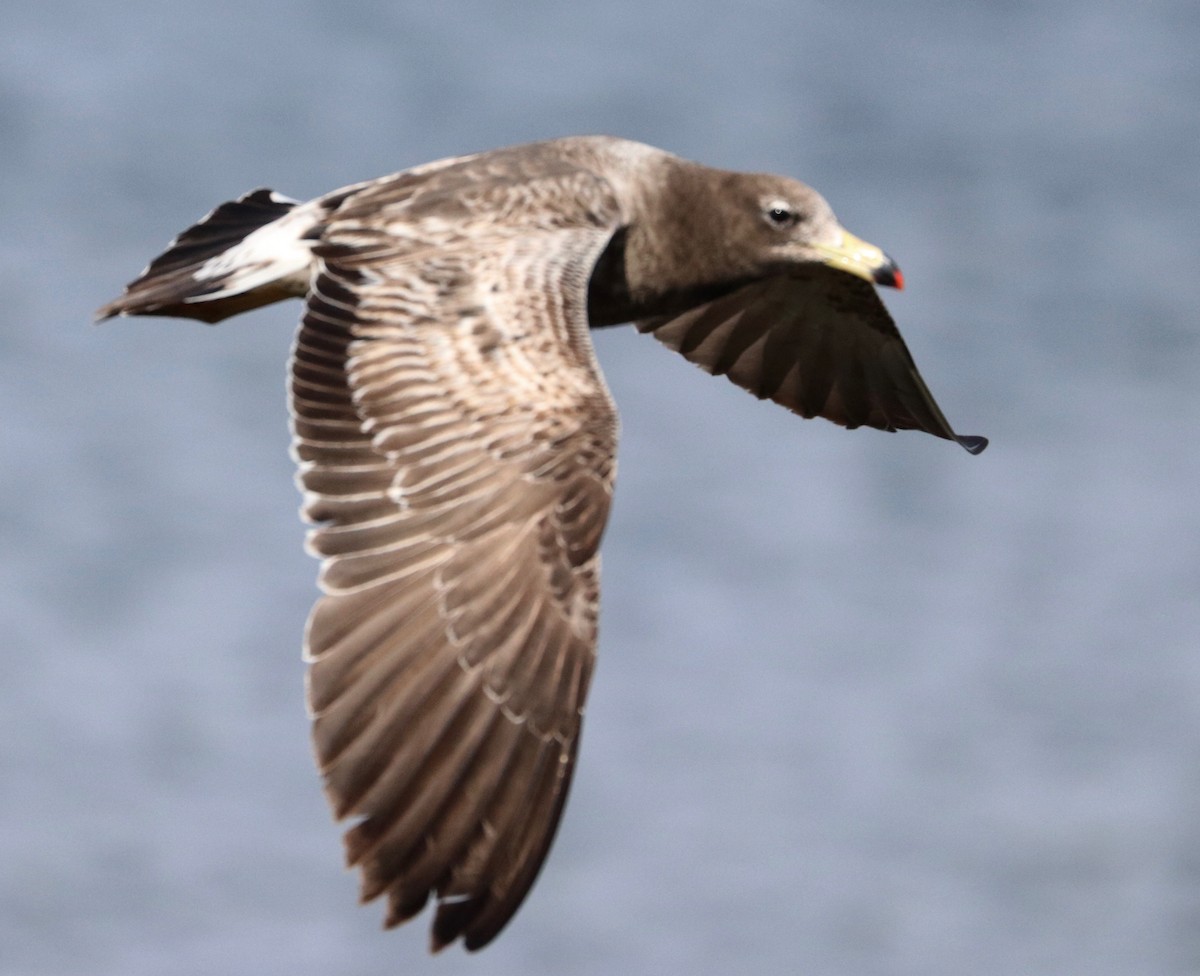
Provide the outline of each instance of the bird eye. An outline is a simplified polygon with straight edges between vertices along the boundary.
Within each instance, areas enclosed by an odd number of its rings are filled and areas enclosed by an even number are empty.
[[[783,201],[776,200],[768,203],[764,209],[765,219],[773,226],[779,228],[789,227],[799,222],[799,215],[790,205]]]

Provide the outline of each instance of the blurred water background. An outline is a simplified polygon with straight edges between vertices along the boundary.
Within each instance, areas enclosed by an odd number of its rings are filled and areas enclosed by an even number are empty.
[[[6,502],[0,520],[0,972],[17,976],[456,973],[1095,976],[1200,973],[1200,573],[1197,218],[1200,213],[1200,6],[1189,2],[745,2],[615,0],[605,3],[92,3],[6,4],[0,43],[0,473]],[[317,567],[301,552],[284,405],[284,364],[299,305],[278,306],[215,328],[159,319],[89,326],[90,316],[175,233],[218,202],[263,184],[300,198],[442,156],[574,132],[635,137],[717,166],[790,173],[819,187],[847,227],[896,256],[909,288],[885,295],[930,386],[959,431],[993,438],[979,459],[927,435],[844,431],[761,403],[626,329],[596,339],[624,424],[618,497],[607,540],[601,655],[571,804],[547,869],[514,923],[483,956],[425,957],[426,920],[384,935],[378,905],[360,909],[309,756],[298,645]]]

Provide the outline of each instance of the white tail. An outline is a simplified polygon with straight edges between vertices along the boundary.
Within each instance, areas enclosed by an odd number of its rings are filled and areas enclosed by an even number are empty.
[[[253,308],[306,293],[312,259],[310,233],[317,224],[317,206],[297,202],[267,189],[259,189],[221,205],[182,233],[127,287],[121,297],[97,310],[97,322],[118,315],[146,315],[186,317],[212,323]]]

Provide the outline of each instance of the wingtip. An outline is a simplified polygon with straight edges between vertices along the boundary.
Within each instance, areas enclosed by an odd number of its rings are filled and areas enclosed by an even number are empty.
[[[957,442],[966,450],[973,455],[977,455],[983,452],[989,444],[988,438],[982,436],[972,435],[956,436]]]
[[[99,307],[93,314],[92,323],[98,325],[118,315],[119,311],[115,302]]]

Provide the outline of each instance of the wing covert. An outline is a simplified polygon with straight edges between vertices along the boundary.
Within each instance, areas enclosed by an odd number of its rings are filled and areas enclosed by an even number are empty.
[[[531,885],[551,842],[569,785],[595,649],[600,541],[612,494],[617,420],[586,335],[586,281],[611,229],[584,225],[458,237],[426,249],[354,226],[353,245],[338,244],[336,225],[318,251],[322,259],[294,351],[292,377],[294,440],[307,518],[315,522],[308,548],[322,559],[321,589],[305,635],[317,758],[336,816],[357,818],[346,836],[347,861],[361,869],[364,901],[387,893],[389,927],[418,913],[432,893],[439,902],[432,936],[435,950],[461,936],[469,949],[487,944],[515,912]]]

